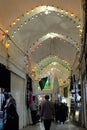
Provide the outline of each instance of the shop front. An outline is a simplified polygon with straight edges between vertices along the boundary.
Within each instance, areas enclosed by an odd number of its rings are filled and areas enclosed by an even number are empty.
[[[4,92],[10,92],[10,72],[4,65],[0,63],[0,130],[3,130],[3,103],[5,99]]]
[[[0,63],[0,88],[4,89],[6,92],[10,92],[10,81],[11,73],[6,67],[5,65],[4,67],[4,65]]]
[[[80,79],[75,80],[74,78],[72,85],[73,83],[73,86],[71,92],[70,106],[70,112],[71,118],[73,122],[79,125],[80,123],[81,125],[82,117],[81,119],[82,115],[82,108],[81,97],[82,99],[81,94],[81,83]]]

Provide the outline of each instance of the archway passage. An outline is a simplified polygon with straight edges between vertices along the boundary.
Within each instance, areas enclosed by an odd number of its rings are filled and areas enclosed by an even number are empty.
[[[14,1],[14,8],[12,9],[12,8],[8,9],[7,15],[8,17],[8,12],[11,18],[7,21],[3,23],[4,17],[2,17],[1,22],[2,23],[1,32],[5,34],[4,40],[3,41],[5,45],[10,45],[8,46],[7,47],[7,52],[9,56],[9,60],[12,65],[10,65],[10,69],[12,66],[16,66],[24,72],[30,74],[33,79],[36,83],[43,77],[48,76],[46,75],[51,75],[51,78],[54,79],[57,70],[57,75],[59,83],[60,87],[61,86],[61,82],[65,84],[66,84],[69,78],[71,70],[73,69],[75,71],[78,65],[78,63],[80,52],[81,47],[82,27],[83,29],[82,17],[80,13],[78,12],[82,11],[81,5],[81,1],[80,0],[77,6],[74,2],[67,1],[70,2],[67,4],[72,5],[70,9],[68,5],[67,7],[65,0],[63,4],[59,0],[58,3],[54,2],[44,1],[42,6],[40,2],[34,3],[33,4],[33,10],[32,7],[32,1],[29,1],[29,5],[27,2],[25,4],[21,3],[22,6],[24,4],[24,7],[22,9],[18,2]],[[20,11],[16,10],[16,5],[17,3],[20,10]],[[9,29],[5,31],[4,28],[7,29],[5,28]],[[74,10],[78,8],[78,11]],[[2,11],[1,15],[4,13]],[[52,3],[54,3],[54,7],[53,5]],[[10,11],[12,11],[12,15],[11,13]],[[3,1],[2,4],[3,6]],[[55,5],[60,5],[58,6]],[[15,10],[16,12],[13,11]]]

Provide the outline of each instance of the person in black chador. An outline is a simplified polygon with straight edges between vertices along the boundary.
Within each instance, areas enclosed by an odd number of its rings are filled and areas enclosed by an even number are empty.
[[[4,130],[19,130],[19,117],[16,110],[16,104],[15,99],[11,96],[13,95],[8,94],[7,101],[6,99],[6,104],[4,108]]]
[[[65,103],[61,103],[60,106],[60,123],[63,122],[63,125],[65,123],[67,115],[67,109]]]
[[[55,112],[55,120],[57,123],[58,119],[58,100],[55,100],[54,104]]]
[[[18,122],[19,118],[18,120],[18,114],[17,114],[15,106],[12,104],[11,104],[7,110],[7,119],[6,124],[4,130],[19,130],[19,122],[18,124],[19,120]]]

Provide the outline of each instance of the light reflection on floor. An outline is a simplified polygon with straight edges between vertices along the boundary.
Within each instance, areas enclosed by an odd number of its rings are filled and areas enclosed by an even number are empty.
[[[49,130],[85,130],[85,129],[74,125],[68,122],[69,123],[61,124],[55,123],[53,122],[51,126],[51,129]],[[37,123],[36,125],[31,125],[23,129],[20,130],[44,130],[44,127],[42,122],[39,122],[41,123]]]

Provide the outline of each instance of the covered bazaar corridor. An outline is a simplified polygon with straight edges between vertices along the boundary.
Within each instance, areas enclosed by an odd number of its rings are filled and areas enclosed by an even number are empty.
[[[45,94],[48,94],[51,100],[55,103],[56,99],[59,103],[65,103],[68,107],[68,118],[70,122],[60,125],[53,123],[51,129],[70,130],[77,129],[75,130],[81,129],[73,124],[77,124],[78,126],[82,127],[81,130],[84,128],[87,128],[87,0],[25,0],[0,0],[0,125],[3,120],[3,116],[5,112],[5,108],[8,107],[8,101],[6,98],[12,97],[15,100],[12,100],[15,106],[18,117],[18,125],[20,130],[35,129],[39,130],[43,130],[43,126],[41,122],[34,126],[29,125],[32,121],[30,123],[31,112],[30,107],[32,104],[34,99],[38,107],[43,102]]]

